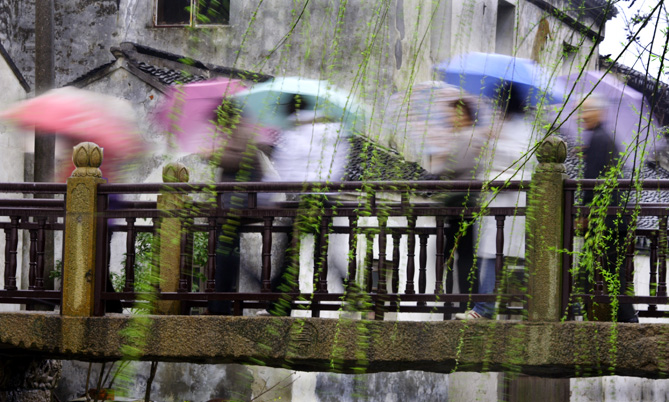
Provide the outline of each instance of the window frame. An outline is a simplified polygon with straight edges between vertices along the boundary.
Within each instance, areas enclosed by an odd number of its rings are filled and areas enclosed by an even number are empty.
[[[153,5],[153,26],[156,28],[187,28],[185,27],[200,28],[225,27],[231,26],[231,11],[228,12],[228,21],[226,24],[218,23],[200,23],[194,15],[192,10],[199,8],[199,0],[188,0],[190,4],[189,22],[186,24],[159,24],[158,19],[160,2],[161,0],[154,0]],[[230,4],[234,0],[229,0]],[[162,0],[165,1],[171,1],[169,0]]]

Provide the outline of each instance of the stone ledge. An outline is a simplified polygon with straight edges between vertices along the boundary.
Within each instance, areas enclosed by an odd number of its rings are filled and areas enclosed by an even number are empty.
[[[150,331],[141,360],[205,363],[245,363],[290,368],[306,371],[330,371],[352,373],[364,367],[366,372],[417,370],[447,373],[453,371],[518,371],[529,375],[559,377],[582,377],[614,374],[654,378],[667,377],[669,362],[664,361],[669,347],[666,342],[669,324],[620,324],[589,322],[558,323],[495,321],[468,323],[454,321],[428,322],[355,321],[312,318],[306,319],[265,317],[181,316],[149,316]],[[120,331],[128,325],[129,317],[120,314],[94,318],[62,317],[53,313],[0,313],[0,355],[16,356],[27,355],[49,358],[94,361],[117,360],[121,358],[120,348],[124,340]],[[617,332],[616,342],[612,342],[612,330]]]

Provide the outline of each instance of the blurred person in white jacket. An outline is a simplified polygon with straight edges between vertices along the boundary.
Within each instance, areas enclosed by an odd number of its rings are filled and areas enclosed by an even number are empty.
[[[350,146],[348,133],[341,123],[333,121],[318,111],[298,109],[288,117],[295,124],[292,128],[281,132],[279,139],[272,154],[272,171],[264,171],[263,181],[316,182],[321,181],[339,181],[343,179]],[[298,272],[290,268],[289,264],[291,251],[289,250],[279,271],[272,279],[272,291],[288,292],[295,283]],[[306,209],[305,213],[300,215],[294,223],[304,230],[314,229],[313,220],[321,218],[312,214],[310,205],[319,205],[323,200],[322,196],[306,195],[300,197],[301,207]],[[272,303],[266,311],[260,311],[259,315],[289,316],[291,313],[289,300],[285,299]],[[333,266],[329,269],[344,280],[345,273]],[[319,208],[315,215],[319,215]]]
[[[340,181],[344,176],[349,148],[348,138],[340,122],[333,122],[319,112],[311,110],[298,110],[289,117],[295,124],[293,128],[282,132],[279,140],[272,154],[272,162],[278,175],[265,175],[262,181]]]
[[[479,176],[482,181],[530,180],[536,164],[536,158],[532,153],[535,144],[541,135],[534,129],[530,115],[523,112],[522,100],[513,92],[509,96],[508,89],[500,91],[499,111],[494,119],[489,141],[480,155]],[[496,253],[497,223],[494,216],[484,216],[479,223],[478,245],[477,250],[479,273],[479,294],[491,294],[495,291],[496,273]],[[525,258],[525,217],[515,215],[504,218],[504,237],[503,252],[506,265],[511,264]],[[496,195],[491,192],[482,194],[481,204],[490,207],[526,207],[526,195],[524,191],[501,191]],[[456,319],[463,320],[494,318],[495,302],[475,302],[472,309],[455,315]]]

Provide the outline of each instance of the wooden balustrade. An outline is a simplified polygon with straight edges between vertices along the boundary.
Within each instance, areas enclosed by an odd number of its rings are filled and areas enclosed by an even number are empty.
[[[382,319],[390,312],[437,312],[447,314],[457,311],[454,303],[495,300],[495,295],[470,295],[465,292],[453,293],[453,272],[444,272],[445,264],[453,255],[445,255],[445,246],[454,240],[445,236],[446,221],[452,217],[472,218],[481,212],[479,208],[462,209],[409,197],[406,188],[416,189],[413,193],[447,191],[482,191],[484,184],[475,182],[423,182],[365,183],[363,188],[370,191],[363,197],[332,196],[337,202],[325,201],[319,217],[319,226],[310,233],[300,233],[297,226],[280,220],[286,218],[292,223],[300,213],[297,202],[263,206],[258,195],[265,192],[301,193],[324,187],[316,183],[312,189],[297,183],[217,183],[212,186],[176,181],[168,188],[155,185],[116,185],[97,182],[90,202],[97,204],[95,216],[83,212],[82,218],[94,223],[93,234],[85,238],[93,243],[95,268],[70,258],[68,264],[77,264],[77,270],[64,273],[78,284],[87,283],[87,275],[91,276],[95,296],[93,314],[104,314],[105,302],[121,299],[126,306],[138,300],[136,243],[138,232],[152,232],[153,267],[155,274],[173,277],[175,286],[156,288],[158,300],[181,302],[180,313],[191,313],[191,307],[203,307],[213,300],[233,300],[234,314],[243,314],[249,309],[265,308],[282,297],[294,308],[301,307],[311,310],[314,318],[327,310],[345,309],[350,301],[358,309],[361,296],[370,303],[377,319]],[[26,293],[49,297],[53,295],[44,290],[44,240],[46,231],[63,229],[68,223],[53,223],[50,216],[65,216],[64,203],[57,200],[31,200],[24,205],[7,200],[0,200],[0,215],[7,218],[0,226],[5,231],[4,288],[0,301],[26,302]],[[258,292],[216,292],[216,256],[221,223],[231,218],[239,223],[232,229],[240,233],[260,234],[260,265],[256,267],[259,278]],[[644,233],[649,239],[650,279],[649,296],[634,298],[650,304],[646,313],[662,315],[658,305],[667,304],[667,215],[663,209],[641,206],[642,215],[659,216],[658,227],[652,234]],[[526,301],[526,294],[503,294],[499,281],[504,277],[507,261],[504,230],[507,216],[525,215],[525,208],[489,208],[485,213],[496,221],[495,268],[497,293],[502,293],[500,311],[511,301]],[[272,279],[281,273],[272,250],[279,232],[290,236],[286,265],[296,269],[309,269],[313,274],[313,290],[307,290],[299,284],[299,272],[292,273],[288,294],[273,288]],[[183,199],[172,208],[160,208],[160,202],[122,200],[114,210],[109,208],[109,197],[125,194],[154,194],[160,192],[164,196],[211,193],[213,187],[216,202],[202,202]],[[552,241],[569,251],[573,250],[574,219],[584,208],[573,204],[575,190],[571,181],[565,180],[564,201],[559,203],[566,217],[563,233],[551,233]],[[118,294],[107,289],[111,238],[117,231],[125,234],[125,276]],[[564,313],[570,300],[588,295],[574,295],[575,280],[570,274],[573,255],[560,252],[564,262],[552,262],[550,274],[566,286],[557,290]],[[193,285],[194,235],[199,232],[205,235],[204,285],[196,290]],[[19,290],[19,244],[23,231],[27,231],[28,262],[28,290]],[[631,285],[635,277],[635,246],[631,241],[625,251],[626,282]],[[300,240],[305,236],[313,236],[312,267],[300,263],[300,250],[305,243]],[[83,182],[96,168],[95,146],[87,146],[91,166],[77,166],[83,170],[74,182]],[[593,297],[601,301],[608,297],[606,285],[600,271],[595,271]],[[363,190],[362,183],[328,183],[329,194]],[[344,293],[334,293],[328,279],[329,272],[343,272]],[[331,267],[328,258],[336,242],[337,252],[347,252],[345,267]],[[245,206],[227,205],[225,194],[245,194]],[[66,191],[63,186],[46,185],[32,189],[37,192]],[[498,183],[506,192],[528,187],[520,183]],[[175,269],[167,274],[165,249],[175,247],[168,264]],[[415,222],[422,217],[433,219],[434,225],[417,227]],[[78,310],[65,313],[83,315],[90,314],[84,305]],[[548,174],[560,162],[551,161],[544,172]],[[13,191],[25,191],[21,186],[4,186]],[[166,222],[179,223],[178,229],[168,228]],[[669,190],[668,183],[649,183]],[[139,223],[141,219],[151,219],[151,226]],[[110,225],[110,219],[121,219],[123,223]],[[378,218],[375,225],[362,218]],[[557,153],[560,143],[551,143]],[[396,199],[383,194],[396,193]],[[587,188],[594,183],[582,181]],[[71,253],[71,241],[65,252]],[[527,264],[539,264],[529,258]],[[365,249],[357,249],[364,241]],[[543,312],[530,318],[542,317]]]

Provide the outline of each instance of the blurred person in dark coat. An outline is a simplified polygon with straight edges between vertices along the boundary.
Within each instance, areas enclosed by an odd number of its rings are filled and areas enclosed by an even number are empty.
[[[614,169],[619,168],[619,156],[620,152],[611,133],[606,130],[603,125],[604,114],[608,106],[607,101],[598,96],[591,95],[583,101],[579,113],[581,127],[588,132],[590,139],[587,146],[583,148],[583,155],[585,163],[583,179],[603,179]],[[596,218],[603,219],[606,233],[601,234],[602,242],[592,245],[593,249],[585,251],[605,256],[603,266],[610,273],[618,272],[621,292],[624,295],[627,288],[626,273],[626,266],[624,255],[628,245],[627,233],[628,219],[616,219],[615,215],[593,216],[596,212],[592,211],[588,218],[587,227],[588,231],[596,235],[597,225]],[[618,310],[617,318],[619,322],[638,322],[633,305],[628,303],[621,303]],[[583,205],[595,207],[600,200],[600,193],[596,191],[585,191]],[[622,191],[613,191],[609,205],[616,206],[622,204]],[[585,226],[583,219],[580,225]]]

